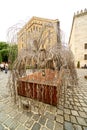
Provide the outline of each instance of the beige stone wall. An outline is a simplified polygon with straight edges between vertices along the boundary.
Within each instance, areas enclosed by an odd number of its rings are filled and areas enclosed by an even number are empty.
[[[19,31],[18,36],[18,52],[22,51],[21,50],[21,49],[28,48],[31,43],[32,45],[34,41],[38,41],[39,38],[44,39],[46,40],[43,40],[44,42],[43,48],[44,46],[45,49],[53,45],[57,42],[57,31],[60,31],[59,22],[58,20],[53,20],[41,18],[35,17],[34,17]],[[44,25],[49,25],[47,24],[51,25],[50,24],[54,26],[46,26]],[[56,30],[56,27],[58,27],[58,30]],[[50,39],[48,36],[50,33]],[[42,47],[42,46],[40,47],[41,49]],[[49,38],[46,38],[47,37]]]
[[[87,64],[87,60],[84,60],[84,55],[87,54],[87,49],[84,48],[85,44],[86,42],[87,44],[87,12],[82,12],[81,10],[81,12],[73,17],[73,21],[72,26],[71,33],[69,41],[69,45],[74,55],[75,61],[75,65],[77,66],[78,61],[80,61],[80,65],[81,67],[85,65],[83,64]]]

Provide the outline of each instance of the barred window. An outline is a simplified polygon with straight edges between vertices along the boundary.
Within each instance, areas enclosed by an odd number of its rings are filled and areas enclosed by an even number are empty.
[[[85,49],[87,49],[87,43],[85,43],[84,46]]]
[[[84,55],[84,60],[87,60],[87,54]]]

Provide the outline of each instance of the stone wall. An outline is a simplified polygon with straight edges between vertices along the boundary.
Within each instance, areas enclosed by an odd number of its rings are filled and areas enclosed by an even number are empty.
[[[87,11],[86,8],[83,12],[81,9],[81,12],[76,12],[78,13],[74,15],[72,25],[70,37],[69,41],[69,45],[74,55],[75,61],[75,63],[76,67],[79,61],[80,63],[80,67],[85,66],[83,65],[87,64],[87,58],[85,61],[84,56],[86,53],[87,55],[87,49],[85,49],[85,45],[87,42]]]
[[[40,37],[42,39],[40,40],[45,39],[47,39],[42,41],[44,41],[44,45],[43,47],[46,49],[47,48],[51,46],[56,43],[58,39],[61,39],[57,37],[57,32],[59,35],[60,31],[60,27],[59,27],[60,25],[58,20],[45,19],[43,18],[34,17],[19,31],[18,36],[18,51],[19,53],[21,49],[27,48],[31,45],[29,44],[34,44],[34,40],[36,43]],[[48,37],[50,34],[50,38]],[[42,48],[42,45],[41,47],[39,48]],[[49,26],[46,26],[47,25]],[[59,36],[60,38],[60,35]],[[47,37],[49,38],[46,38]]]

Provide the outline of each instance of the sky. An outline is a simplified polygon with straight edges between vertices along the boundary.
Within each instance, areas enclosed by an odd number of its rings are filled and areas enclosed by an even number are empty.
[[[63,32],[64,41],[67,42],[68,42],[71,29],[72,22],[74,13],[78,12],[76,11],[85,10],[83,9],[87,8],[87,0],[0,0],[0,41],[7,41],[9,39],[8,36],[8,31],[11,26],[12,28],[14,24],[15,25],[19,23],[22,25],[29,21],[33,16],[44,18],[53,19],[58,19],[60,22],[60,27]]]

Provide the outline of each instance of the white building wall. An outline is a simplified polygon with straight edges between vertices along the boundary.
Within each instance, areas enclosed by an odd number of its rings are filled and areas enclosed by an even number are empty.
[[[87,65],[87,60],[84,60],[84,55],[87,54],[87,49],[84,48],[85,44],[86,42],[87,44],[87,13],[83,14],[85,13],[80,14],[75,16],[74,17],[72,28],[70,39],[69,41],[69,45],[74,55],[75,61],[75,62],[76,67],[79,60],[80,61],[80,65],[81,67],[85,65],[86,63]]]

